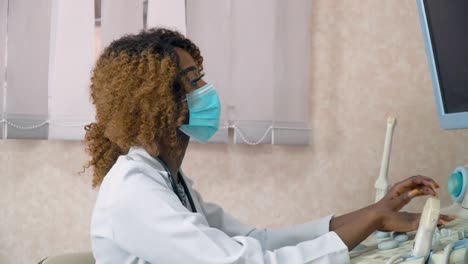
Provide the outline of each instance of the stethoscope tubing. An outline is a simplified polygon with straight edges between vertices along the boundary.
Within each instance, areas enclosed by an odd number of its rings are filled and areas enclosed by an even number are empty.
[[[180,195],[174,178],[168,167],[165,162],[161,159],[157,157],[157,159],[163,166],[165,170],[168,174],[168,177],[172,187],[173,191],[179,199],[183,205],[183,199]],[[185,194],[186,194],[193,212],[196,213],[197,211],[190,192],[183,177],[180,172],[178,172],[179,180],[181,183],[184,189]]]

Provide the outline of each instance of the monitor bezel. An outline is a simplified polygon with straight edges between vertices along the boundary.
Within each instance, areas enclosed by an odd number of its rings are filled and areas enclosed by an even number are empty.
[[[450,113],[446,113],[444,107],[441,91],[437,67],[428,22],[426,12],[425,0],[416,0],[417,2],[420,19],[421,26],[425,44],[426,52],[430,69],[431,76],[433,89],[439,118],[442,128],[447,129],[459,129],[468,128],[468,112]]]

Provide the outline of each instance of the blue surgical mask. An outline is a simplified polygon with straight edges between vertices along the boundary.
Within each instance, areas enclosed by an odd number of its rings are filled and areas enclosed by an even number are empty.
[[[206,85],[186,95],[189,111],[189,123],[182,125],[179,129],[184,133],[202,143],[206,143],[216,132],[218,130],[221,110],[220,101],[217,93],[212,84],[206,84]]]

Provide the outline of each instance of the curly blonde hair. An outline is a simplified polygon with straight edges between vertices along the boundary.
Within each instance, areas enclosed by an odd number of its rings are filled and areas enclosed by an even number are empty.
[[[154,28],[135,35],[127,35],[111,43],[105,50],[98,60],[92,73],[91,84],[91,97],[96,109],[96,122],[85,126],[86,134],[87,150],[92,158],[84,168],[94,167],[92,183],[93,187],[99,186],[110,169],[120,155],[126,154],[131,146],[143,146],[151,155],[158,156],[161,142],[171,147],[177,146],[179,140],[178,129],[186,120],[188,113],[187,105],[182,103],[185,93],[185,88],[180,75],[179,58],[174,48],[180,48],[188,52],[194,59],[201,71],[203,59],[197,46],[178,32],[160,28]]]

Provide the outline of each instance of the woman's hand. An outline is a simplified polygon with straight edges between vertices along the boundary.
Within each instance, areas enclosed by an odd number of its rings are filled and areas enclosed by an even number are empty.
[[[440,187],[434,180],[428,177],[417,175],[419,176],[413,176],[406,179],[393,185],[385,196],[377,203],[390,209],[395,211],[399,211],[403,207],[410,202],[412,198],[420,196],[428,195],[437,196],[435,189]]]
[[[399,231],[403,232],[416,230],[419,224],[420,214],[402,212],[398,212],[415,197],[427,195],[437,196],[435,189],[439,188],[439,185],[431,178],[419,175],[408,178],[394,185],[382,199],[372,206],[372,209],[376,215],[375,217],[379,219],[380,225],[379,231]],[[455,219],[454,217],[443,215],[440,216],[439,223],[449,222]]]
[[[424,195],[431,195],[436,196],[435,189],[439,188],[438,184],[430,178],[422,176],[413,176],[396,184],[392,187],[384,198],[374,204],[347,214],[333,218],[330,223],[330,231],[335,231],[349,249],[353,248],[369,236],[374,230],[389,231],[399,231],[404,232],[416,230],[419,224],[420,214],[398,212],[401,208],[410,202],[412,198]],[[448,216],[441,215],[439,222],[441,223],[450,221],[456,218]]]

